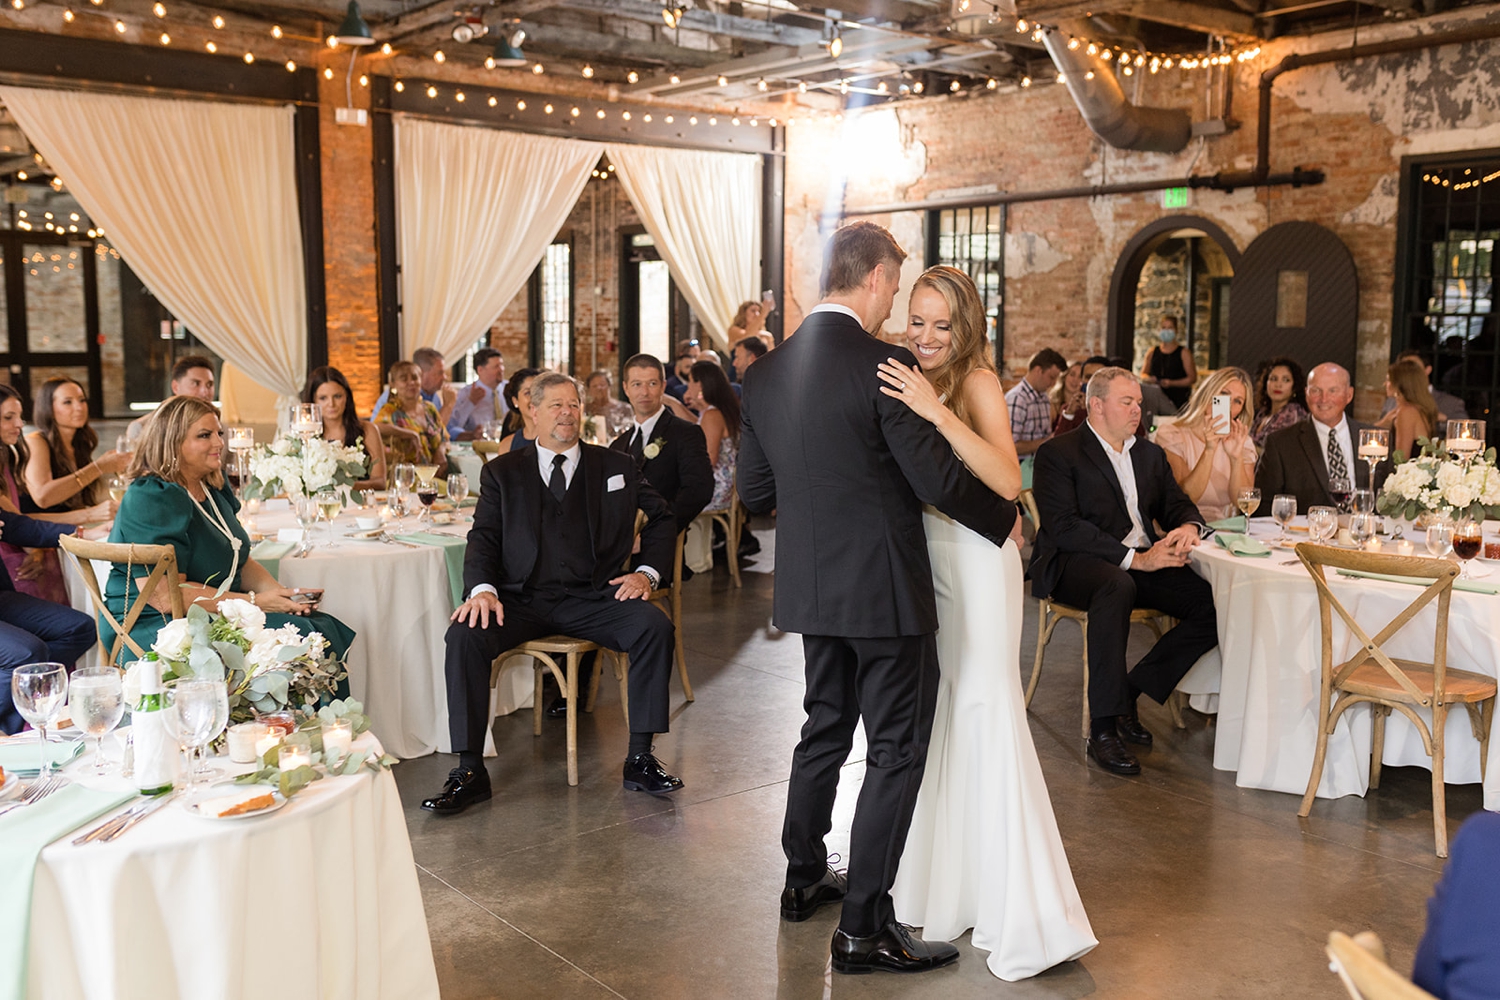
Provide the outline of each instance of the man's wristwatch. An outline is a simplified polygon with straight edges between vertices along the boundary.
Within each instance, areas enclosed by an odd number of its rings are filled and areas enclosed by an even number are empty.
[[[659,588],[660,580],[653,570],[642,568],[635,571],[647,578],[649,587],[652,591]]]

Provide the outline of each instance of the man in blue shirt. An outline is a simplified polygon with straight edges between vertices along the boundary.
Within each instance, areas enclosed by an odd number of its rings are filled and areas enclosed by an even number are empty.
[[[491,348],[482,348],[474,353],[473,364],[476,376],[475,381],[457,392],[457,399],[447,423],[450,438],[455,441],[468,441],[478,437],[485,424],[502,420],[509,409],[502,396],[505,384],[505,368],[502,353]]]

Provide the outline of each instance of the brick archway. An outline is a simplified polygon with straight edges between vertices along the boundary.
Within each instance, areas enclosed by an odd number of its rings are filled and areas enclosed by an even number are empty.
[[[1137,286],[1145,263],[1158,246],[1170,238],[1173,233],[1185,229],[1199,230],[1217,243],[1228,258],[1232,269],[1239,270],[1240,252],[1233,240],[1222,228],[1204,217],[1192,215],[1175,215],[1161,218],[1145,226],[1129,240],[1120,253],[1112,275],[1108,297],[1105,353],[1112,357],[1118,356],[1133,360]]]

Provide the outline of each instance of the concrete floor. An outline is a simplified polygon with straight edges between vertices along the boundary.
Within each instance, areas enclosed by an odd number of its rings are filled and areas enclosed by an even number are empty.
[[[496,720],[495,798],[456,818],[432,818],[416,804],[440,787],[454,758],[437,754],[397,766],[444,998],[585,998],[1058,997],[1159,998],[1343,996],[1321,953],[1329,929],[1375,929],[1387,943],[1394,966],[1407,971],[1423,927],[1426,899],[1442,867],[1433,854],[1428,772],[1411,768],[1388,768],[1378,793],[1317,804],[1309,820],[1298,820],[1295,796],[1240,789],[1213,766],[1211,720],[1191,714],[1187,731],[1173,730],[1166,712],[1143,701],[1142,718],[1158,737],[1137,778],[1117,778],[1086,762],[1077,732],[1081,675],[1077,629],[1059,627],[1031,716],[1032,730],[1077,884],[1100,945],[1083,959],[1014,985],[995,979],[964,937],[957,966],[916,977],[831,975],[827,956],[837,908],[793,926],[777,917],[785,863],[779,844],[789,758],[803,718],[801,641],[770,629],[772,532],[758,532],[766,547],[735,592],[723,567],[688,583],[684,605],[686,643],[697,702],[687,705],[673,682],[674,731],[658,740],[657,755],[687,786],[666,801],[622,791],[619,772],[627,736],[612,679],[602,682],[598,710],[579,722],[580,784],[566,786],[564,727],[552,719],[535,739],[529,711]],[[830,848],[847,853],[847,824],[863,768],[859,745],[846,768]],[[1450,831],[1480,806],[1479,786],[1449,786]],[[1036,602],[1029,598],[1022,660],[1034,649]],[[1131,662],[1144,651],[1147,633],[1139,629]]]

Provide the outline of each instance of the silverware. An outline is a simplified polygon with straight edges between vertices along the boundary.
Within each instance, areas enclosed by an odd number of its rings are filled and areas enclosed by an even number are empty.
[[[136,803],[99,824],[87,832],[75,838],[71,843],[78,845],[94,841],[103,835],[116,829],[131,817],[146,808],[156,798],[142,795]]]
[[[419,545],[401,540],[387,534],[382,534],[379,539],[386,544],[400,545],[411,548],[421,548]]]
[[[58,775],[54,775],[44,780],[36,780],[14,801],[0,805],[0,816],[20,807],[31,805],[45,798],[67,784],[67,780]]]
[[[176,789],[157,797],[140,809],[117,828],[99,838],[98,842],[103,843],[113,842],[148,817],[174,799],[179,793]]]

